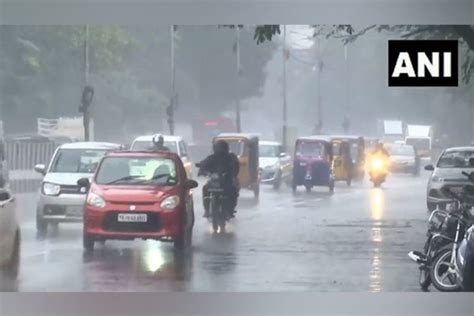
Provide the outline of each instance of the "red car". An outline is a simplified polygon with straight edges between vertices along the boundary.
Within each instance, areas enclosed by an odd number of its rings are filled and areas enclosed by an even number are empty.
[[[87,188],[88,192],[84,209],[84,221],[83,244],[86,251],[93,251],[95,241],[104,241],[110,239],[123,239],[128,240],[137,238],[167,241],[173,241],[176,249],[184,249],[191,245],[194,220],[193,199],[190,191],[198,185],[196,181],[187,179],[186,172],[179,157],[174,153],[146,151],[142,152],[134,151],[122,151],[107,154],[101,161],[92,180],[85,178],[78,180],[78,186]]]

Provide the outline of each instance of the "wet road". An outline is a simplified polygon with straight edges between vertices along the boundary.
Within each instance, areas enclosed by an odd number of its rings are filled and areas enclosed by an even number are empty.
[[[82,226],[74,224],[64,224],[41,240],[37,240],[34,218],[34,195],[18,195],[23,238],[20,276],[16,282],[1,280],[1,290],[38,291],[369,291],[419,291],[417,282],[418,274],[416,265],[407,259],[407,252],[422,247],[425,236],[427,213],[425,205],[425,193],[427,174],[423,173],[420,177],[405,175],[394,175],[379,189],[373,189],[368,182],[356,183],[350,188],[341,182],[337,186],[332,196],[323,187],[307,194],[302,187],[295,195],[286,186],[275,192],[271,187],[263,187],[259,201],[254,200],[250,192],[242,191],[237,218],[230,223],[226,234],[212,235],[210,223],[200,217],[202,213],[200,188],[195,191],[196,218],[192,250],[184,254],[174,253],[172,244],[149,241],[109,241],[104,245],[98,245],[93,255],[84,256],[82,246]]]

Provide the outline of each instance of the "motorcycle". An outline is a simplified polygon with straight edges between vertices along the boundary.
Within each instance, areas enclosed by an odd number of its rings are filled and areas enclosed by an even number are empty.
[[[209,197],[203,197],[209,199],[209,211],[214,233],[221,232],[225,232],[226,222],[230,219],[229,204],[229,199],[226,194],[224,181],[225,177],[225,173],[218,173],[214,172],[206,174],[208,177],[208,181],[206,185],[209,193]],[[204,175],[201,171],[197,175]],[[200,164],[196,164],[197,167],[200,167]]]
[[[439,291],[455,291],[468,288],[471,278],[463,278],[464,271],[472,271],[472,254],[469,252],[472,242],[467,241],[463,242],[467,245],[463,248],[460,248],[461,240],[466,231],[467,227],[472,224],[472,216],[470,212],[474,202],[470,196],[472,195],[472,186],[466,186],[461,189],[461,194],[458,194],[449,188],[445,188],[444,191],[453,198],[454,202],[449,204],[447,211],[437,209],[430,215],[427,235],[428,237],[424,247],[423,252],[415,251],[410,252],[408,256],[419,265],[420,273],[419,283],[422,290],[427,290],[432,283]],[[470,180],[474,182],[474,173],[470,174],[464,173]],[[465,240],[472,237],[466,234]]]
[[[380,155],[373,155],[368,161],[368,173],[372,182],[374,187],[376,188],[380,187],[383,182],[385,182],[387,176],[389,172],[388,159]]]

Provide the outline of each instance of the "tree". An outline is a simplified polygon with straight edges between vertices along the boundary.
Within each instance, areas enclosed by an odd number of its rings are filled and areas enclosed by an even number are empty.
[[[474,75],[474,26],[464,25],[396,25],[392,26],[388,25],[372,25],[357,31],[350,25],[333,25],[331,31],[325,33],[325,37],[330,37],[341,38],[345,44],[349,43],[371,30],[375,30],[379,32],[390,32],[398,34],[403,38],[422,39],[449,39],[460,40],[462,44],[466,45],[466,53],[463,58],[462,69],[462,78],[465,83],[468,83]],[[279,34],[280,30],[279,26],[269,26],[265,26],[257,27],[255,31],[255,38],[259,44],[266,41],[272,41],[273,36]],[[317,30],[328,27],[315,26],[315,36],[321,35]]]
[[[31,132],[36,129],[35,117],[44,116],[51,116],[55,117],[59,114],[77,114],[78,102],[83,85],[83,56],[84,28],[79,26],[0,26],[0,86],[2,93],[0,103],[6,127],[11,132],[17,132],[24,131],[26,126]],[[106,26],[93,26],[90,33],[91,51],[91,63],[93,71],[98,73],[117,66],[123,61],[123,57],[134,47],[133,42],[121,28]]]

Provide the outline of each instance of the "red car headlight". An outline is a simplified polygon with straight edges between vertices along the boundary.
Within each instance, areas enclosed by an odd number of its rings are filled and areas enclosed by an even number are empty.
[[[106,204],[105,200],[99,195],[95,193],[91,192],[90,192],[87,197],[87,202],[86,200],[87,205],[98,208],[104,208]]]
[[[176,208],[179,205],[180,201],[180,200],[179,196],[173,195],[175,196],[170,196],[166,198],[161,202],[160,207],[165,210],[172,210]]]

